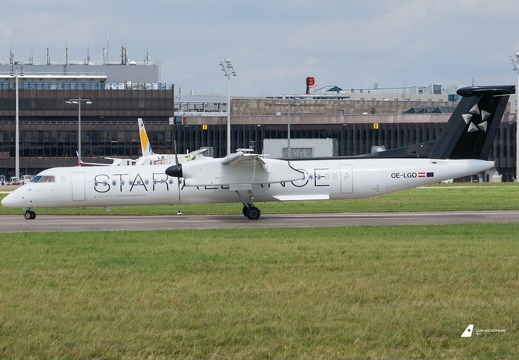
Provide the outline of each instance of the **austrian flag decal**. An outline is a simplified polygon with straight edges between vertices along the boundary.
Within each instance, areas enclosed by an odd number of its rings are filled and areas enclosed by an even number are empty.
[[[427,178],[425,177],[429,178],[434,177],[434,172],[418,172],[418,177],[421,178]]]

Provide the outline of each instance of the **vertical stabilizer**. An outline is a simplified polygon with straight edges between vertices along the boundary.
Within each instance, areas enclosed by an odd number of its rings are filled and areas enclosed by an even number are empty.
[[[138,118],[139,131],[141,146],[142,153],[142,157],[153,155],[153,153],[144,125],[142,118]]]
[[[515,93],[515,86],[511,85],[504,86],[482,86],[461,88],[456,92],[463,97],[440,135],[433,145],[428,157],[436,159],[477,159],[486,160],[492,148],[492,144],[496,135],[510,95]]]

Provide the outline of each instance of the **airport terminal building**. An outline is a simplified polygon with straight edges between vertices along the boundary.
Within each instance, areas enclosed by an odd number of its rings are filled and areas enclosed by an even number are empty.
[[[122,62],[115,64],[94,65],[90,64],[0,64],[0,173],[8,178],[15,175],[16,141],[16,112],[18,102],[19,150],[19,174],[34,174],[50,167],[77,165],[79,118],[81,118],[81,153],[83,162],[110,163],[105,157],[119,157],[136,158],[140,156],[140,148],[137,118],[143,118],[151,145],[155,153],[174,153],[174,139],[181,154],[203,147],[212,147],[212,156],[219,157],[226,155],[227,99],[223,96],[203,96],[175,94],[173,85],[161,82],[158,63]],[[313,96],[284,96],[265,98],[242,98],[233,95],[231,102],[231,115],[232,149],[252,147],[256,152],[285,156],[289,155],[279,140],[292,140],[291,156],[322,156],[317,150],[326,148],[328,156],[347,156],[368,153],[378,148],[387,149],[435,140],[443,128],[458,100],[447,92],[418,94],[401,98],[379,89],[366,90],[363,97],[340,94],[335,89]],[[515,177],[516,112],[512,113],[509,106],[506,111],[491,154],[503,181],[513,181]]]

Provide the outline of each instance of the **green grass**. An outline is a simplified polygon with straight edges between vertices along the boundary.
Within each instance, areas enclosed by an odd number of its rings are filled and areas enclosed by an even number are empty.
[[[283,202],[255,203],[261,210],[263,214],[286,213],[318,213],[392,211],[489,210],[519,210],[519,183],[486,183],[484,184],[442,184],[404,191],[375,198],[355,200],[302,202]],[[162,215],[175,214],[180,208],[185,215],[194,214],[204,215],[209,214],[241,214],[242,206],[237,196],[236,203],[225,204],[182,205],[160,206],[141,206],[127,207],[123,206],[111,207],[108,214],[104,208],[37,209],[37,214],[99,215]],[[6,208],[2,206],[0,210],[0,214],[23,214],[23,210],[19,209]],[[6,195],[0,194],[0,199]]]
[[[74,233],[20,233],[4,235],[0,245],[0,358],[176,358],[189,359],[212,358],[483,358],[515,358],[519,356],[518,324],[519,318],[518,224],[320,228],[302,229],[175,231]],[[366,200],[256,204],[266,213],[468,210],[519,209],[519,185],[508,183],[426,187]],[[182,205],[183,214],[233,214],[241,212],[241,204]],[[144,207],[112,207],[111,215],[156,215],[177,213],[178,206],[148,206]],[[107,214],[103,208],[86,209],[38,209],[38,214]],[[475,329],[505,329],[505,333],[476,334],[472,339],[461,339],[460,335],[468,324],[475,324]],[[0,214],[19,214],[23,210],[0,207]]]
[[[519,224],[472,224],[466,225],[316,228],[304,229],[258,229],[128,232],[66,233],[17,233],[4,236],[0,245],[0,358],[163,358],[194,359],[217,358],[325,358],[383,359],[402,358],[514,358],[518,357],[519,287]],[[505,329],[506,333],[475,335],[468,340],[459,337],[468,324],[475,324],[476,329]]]

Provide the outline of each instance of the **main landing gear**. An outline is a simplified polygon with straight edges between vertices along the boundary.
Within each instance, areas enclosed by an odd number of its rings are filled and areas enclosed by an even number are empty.
[[[254,196],[251,190],[248,190],[249,201],[246,201],[239,192],[240,191],[236,191],[237,194],[240,198],[241,199],[244,206],[242,211],[244,216],[251,220],[258,220],[260,217],[261,213],[259,209],[253,205],[253,200]]]
[[[36,214],[35,212],[30,210],[31,209],[26,209],[26,211],[24,215],[25,219],[27,220],[31,220],[36,218]]]

